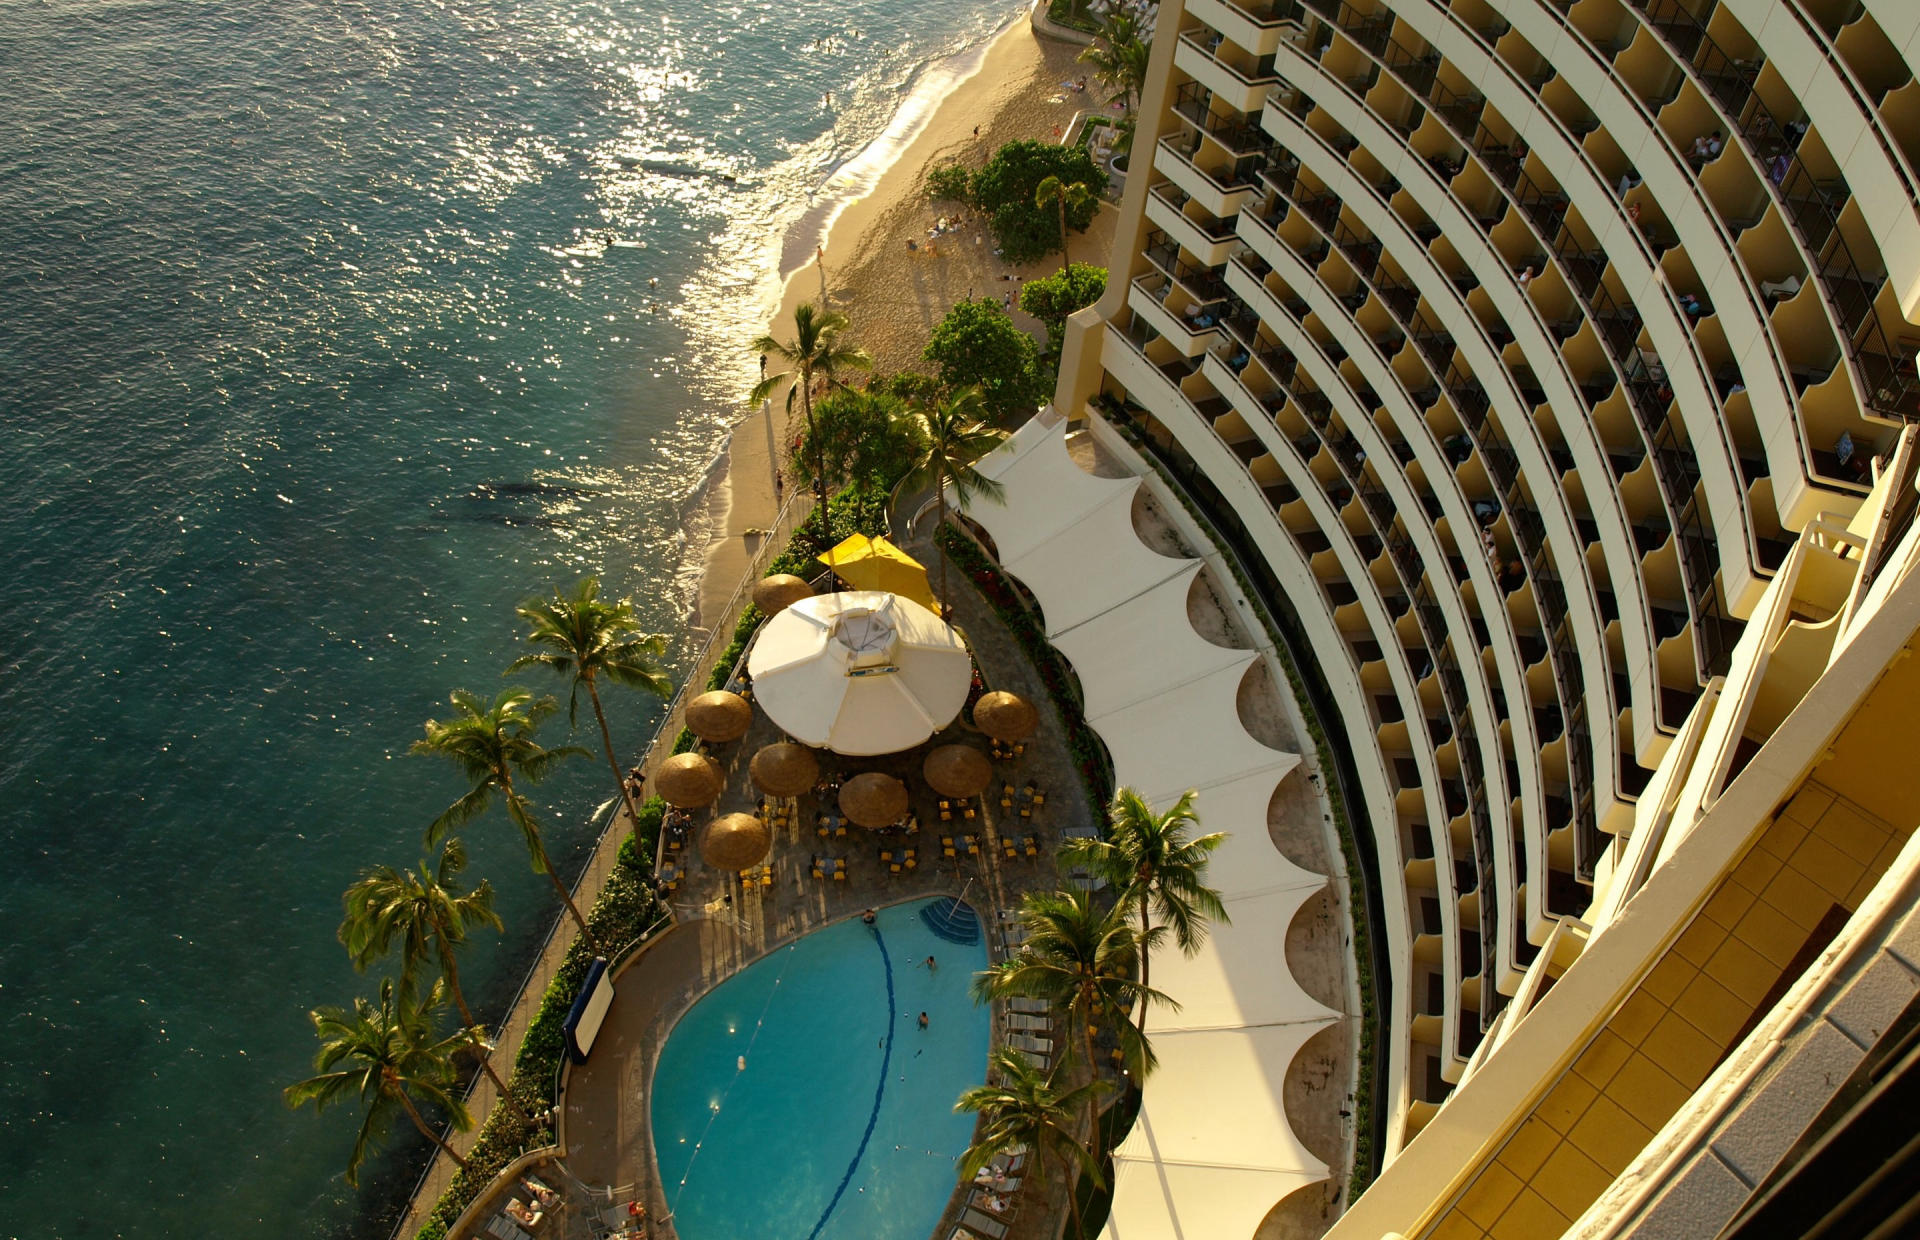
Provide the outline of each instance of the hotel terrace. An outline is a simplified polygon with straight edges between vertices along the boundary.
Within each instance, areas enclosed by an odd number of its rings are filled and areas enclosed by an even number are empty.
[[[1253,951],[1227,926],[1208,969],[1167,970],[1182,1014],[1157,1018],[1163,1064],[1116,1162],[1114,1240],[1300,1234],[1294,1195],[1315,1192],[1311,1229],[1340,1239],[1865,1234],[1910,1208],[1920,885],[1919,659],[1915,338],[1920,338],[1920,3],[1887,0],[1164,0],[1105,297],[1071,323],[1055,410],[996,463],[1021,511],[1067,536],[1106,501],[1050,482],[1071,459],[1116,465],[1193,534],[1210,588],[1290,661],[1331,763],[1302,768],[1337,789],[1354,837],[1351,916],[1372,932],[1371,1105],[1345,1151],[1301,1148],[1287,1074],[1261,1029],[1332,1017],[1261,1001],[1290,987],[1278,941]],[[1144,763],[1171,789],[1219,754],[1114,753],[1118,776]],[[1126,546],[1137,623],[1185,624],[1179,606],[1144,609],[1162,580]],[[1200,789],[1207,827],[1238,830],[1261,806]],[[1248,667],[1207,661],[1177,633],[1195,686]],[[1236,873],[1235,899],[1285,886],[1277,860],[1272,878]],[[1359,1160],[1364,1193],[1344,1198],[1341,1160]],[[1017,524],[979,511],[996,539]]]

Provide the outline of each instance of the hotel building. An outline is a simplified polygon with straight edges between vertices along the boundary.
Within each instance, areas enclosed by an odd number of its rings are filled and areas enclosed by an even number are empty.
[[[1203,531],[1222,586],[1272,622],[1301,677],[1357,845],[1350,914],[1372,932],[1371,1128],[1321,1160],[1357,1159],[1365,1192],[1334,1197],[1329,1236],[1347,1238],[1865,1234],[1913,1209],[1916,994],[1920,985],[1920,659],[1915,420],[1920,420],[1920,4],[1912,0],[1163,0],[1104,299],[1071,322],[1055,408]],[[1109,1236],[1225,1239],[1169,1133],[1122,1159]],[[1278,1236],[1298,1221],[1277,1202],[1227,1230]],[[1251,1097],[1278,1084],[1258,1076],[1232,1083]]]

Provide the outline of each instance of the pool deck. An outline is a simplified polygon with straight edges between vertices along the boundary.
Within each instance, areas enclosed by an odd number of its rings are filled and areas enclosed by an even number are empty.
[[[1096,820],[1077,772],[1068,758],[1063,727],[1036,672],[975,590],[961,587],[964,575],[953,570],[955,622],[967,635],[989,687],[1016,692],[1040,705],[1040,725],[1021,759],[995,764],[995,781],[976,820],[942,823],[918,767],[929,746],[959,739],[986,748],[986,739],[959,722],[905,754],[855,759],[823,755],[823,769],[845,775],[865,770],[888,770],[908,783],[923,829],[905,842],[918,848],[920,865],[910,873],[891,875],[876,854],[886,840],[853,826],[842,839],[821,840],[811,825],[819,808],[811,795],[799,798],[799,824],[775,832],[772,887],[744,889],[738,877],[703,866],[692,846],[685,850],[687,875],[672,898],[677,924],[637,953],[616,978],[616,994],[590,1061],[571,1071],[562,1102],[561,1135],[572,1175],[592,1185],[632,1186],[656,1221],[665,1215],[652,1146],[648,1084],[671,1026],[696,999],[739,969],[795,938],[866,909],[936,895],[962,895],[991,923],[997,909],[1015,907],[1026,892],[1058,887],[1052,856],[1067,826]],[[727,771],[729,786],[716,805],[695,818],[753,809],[758,798],[747,783],[747,759],[762,745],[781,739],[776,729],[759,714],[746,738],[710,750]],[[1031,781],[1045,790],[1047,802],[1027,820],[999,805],[999,784]],[[1039,857],[1007,860],[999,844],[1003,833],[1038,836]],[[808,864],[816,851],[846,859],[845,881],[813,879]],[[979,856],[943,858],[939,836],[965,833],[979,837]],[[1021,1222],[1060,1216],[1065,1204],[1035,1198],[1023,1203]],[[671,1225],[654,1224],[654,1237],[674,1237]]]
[[[1067,827],[1097,821],[1066,749],[1064,730],[1038,675],[981,596],[953,569],[955,621],[967,635],[989,688],[1013,690],[1040,705],[1041,724],[1021,760],[996,764],[993,789],[973,822],[941,824],[918,769],[927,747],[954,740],[986,742],[961,722],[905,754],[869,759],[824,758],[823,769],[843,776],[865,770],[888,770],[908,783],[920,821],[918,870],[889,874],[875,853],[882,841],[855,827],[842,839],[822,841],[811,826],[820,807],[800,797],[798,823],[775,833],[772,887],[744,889],[737,875],[709,870],[689,845],[684,882],[673,898],[677,922],[626,963],[591,1060],[568,1075],[559,1125],[569,1171],[581,1182],[624,1189],[647,1206],[655,1239],[677,1240],[657,1178],[650,1122],[649,1083],[669,1030],[694,1001],[732,974],[788,941],[864,909],[935,895],[965,895],[989,926],[989,953],[999,958],[990,927],[1029,890],[1053,890],[1060,883],[1051,858]],[[1325,1029],[1294,1062],[1285,1081],[1285,1105],[1297,1136],[1335,1171],[1331,1180],[1298,1191],[1276,1205],[1256,1234],[1259,1240],[1313,1240],[1338,1216],[1354,1139],[1350,1118],[1358,1006],[1346,944],[1350,892],[1320,787],[1301,776],[1284,782],[1269,808],[1269,836],[1276,850],[1309,870],[1337,875],[1296,918],[1282,945],[1289,968],[1310,995],[1350,1018]],[[1274,747],[1313,756],[1291,693],[1258,663],[1240,690],[1240,713],[1253,735]],[[728,788],[706,816],[753,809],[758,799],[747,781],[747,757],[780,736],[760,715],[744,740],[712,750],[728,774]],[[1006,1240],[1055,1240],[1067,1215],[1064,1184],[1025,1187]],[[1211,571],[1202,573],[1188,602],[1196,629],[1222,645],[1253,646]],[[1192,554],[1144,492],[1135,508],[1135,526],[1149,544],[1169,554]],[[998,786],[1030,781],[1045,789],[1048,803],[1029,820],[999,806]],[[1008,861],[999,849],[1002,832],[1038,835],[1040,857]],[[980,837],[978,857],[942,858],[938,837],[963,831]],[[816,851],[846,858],[847,879],[813,880],[808,862]],[[907,546],[930,565],[934,552],[924,539]],[[1113,463],[1086,458],[1091,472],[1106,473]],[[996,1016],[995,1045],[1005,1033]]]

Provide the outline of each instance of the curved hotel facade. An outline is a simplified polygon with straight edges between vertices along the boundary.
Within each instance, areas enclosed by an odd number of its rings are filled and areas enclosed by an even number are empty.
[[[1909,836],[1920,817],[1920,683],[1914,421],[1920,421],[1920,2],[1892,0],[1164,0],[1105,298],[1071,323],[1055,407],[1201,522],[1248,598],[1284,631],[1332,753],[1371,895],[1352,904],[1377,939],[1373,1094],[1379,1175],[1331,1224],[1335,1237],[1801,1234],[1826,1210],[1871,1211],[1888,1084],[1904,1082],[1920,937]],[[1181,1235],[1178,1189],[1143,1219],[1122,1182],[1110,1235]]]

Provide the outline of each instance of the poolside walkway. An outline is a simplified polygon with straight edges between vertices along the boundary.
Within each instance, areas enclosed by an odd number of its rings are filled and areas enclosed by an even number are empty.
[[[670,1204],[656,1181],[647,1088],[667,1032],[694,1000],[734,972],[800,935],[871,907],[941,894],[964,895],[991,923],[997,910],[1014,906],[1026,891],[1057,887],[1052,857],[1066,827],[1096,820],[1080,779],[1067,754],[1064,730],[1036,672],[986,603],[957,570],[952,574],[954,620],[967,636],[989,688],[1013,690],[1040,705],[1040,725],[1021,759],[995,765],[995,779],[976,819],[943,823],[918,768],[928,748],[958,740],[986,747],[986,740],[961,720],[906,754],[854,759],[822,754],[822,772],[843,777],[866,770],[886,770],[907,782],[922,829],[916,837],[881,837],[852,826],[844,838],[821,840],[812,825],[821,808],[811,795],[800,797],[798,822],[775,833],[772,886],[744,888],[738,876],[708,869],[691,844],[682,852],[687,875],[672,897],[678,924],[638,952],[615,979],[616,994],[589,1062],[571,1071],[563,1097],[560,1125],[569,1171],[588,1185],[632,1186],[654,1220],[665,1219]],[[694,819],[753,809],[759,799],[748,783],[747,761],[760,746],[781,739],[777,729],[759,715],[744,739],[711,750],[729,777],[720,802]],[[998,803],[1002,783],[1022,787],[1031,780],[1045,790],[1047,803],[1026,820]],[[919,849],[918,869],[891,875],[877,857],[877,848],[901,842]],[[808,863],[815,852],[841,857],[847,865],[845,881],[814,880]],[[1038,858],[1005,859],[1000,840],[1032,833],[1038,837]],[[979,855],[943,858],[941,835],[974,834]],[[1059,1201],[1029,1200],[1023,1207],[1021,1222],[1065,1209]],[[654,1223],[653,1236],[675,1237],[670,1223]]]

